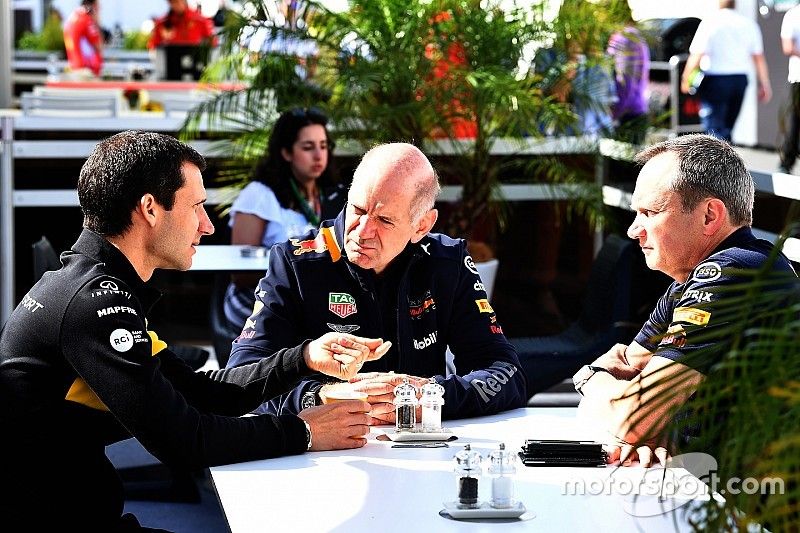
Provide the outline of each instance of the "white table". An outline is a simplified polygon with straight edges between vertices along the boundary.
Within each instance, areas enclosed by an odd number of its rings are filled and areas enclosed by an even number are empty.
[[[657,509],[657,496],[636,496],[623,494],[640,490],[652,495],[664,473],[664,469],[622,468],[592,468],[518,467],[516,478],[517,495],[535,516],[529,519],[497,523],[456,521],[439,515],[444,502],[456,499],[456,477],[453,471],[453,456],[468,442],[485,457],[502,441],[511,449],[518,450],[525,438],[578,439],[587,437],[574,418],[575,409],[553,408],[530,408],[516,410],[494,416],[445,423],[459,438],[447,448],[427,449],[393,449],[390,442],[377,442],[375,428],[367,445],[359,450],[307,453],[302,455],[216,467],[211,472],[219,498],[233,533],[252,531],[410,533],[449,531],[468,532],[543,531],[624,531],[671,532],[689,530],[682,509],[651,517],[637,517],[630,513]],[[705,486],[692,477],[695,482],[684,488],[681,500],[669,499],[666,505],[695,498],[708,498]],[[480,483],[480,498],[489,499],[490,479],[485,474]],[[670,469],[669,475],[692,476],[681,469]],[[648,480],[644,489],[636,489],[642,479]],[[585,495],[570,495],[569,491],[589,493]]]
[[[247,257],[242,255],[242,250],[252,246],[238,245],[202,245],[197,246],[190,271],[255,271],[266,272],[268,265],[268,253],[261,257]]]

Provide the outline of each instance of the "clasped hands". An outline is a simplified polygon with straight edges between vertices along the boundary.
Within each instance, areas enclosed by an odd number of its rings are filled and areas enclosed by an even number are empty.
[[[422,385],[428,383],[429,379],[403,374],[376,372],[359,374],[350,378],[349,382],[327,385],[320,390],[321,399],[326,402],[326,393],[336,390],[343,390],[367,393],[366,401],[370,404],[370,425],[395,424],[394,388],[406,380],[417,388],[419,398]],[[417,420],[421,418],[421,407],[417,406]]]
[[[654,466],[658,463],[665,467],[670,456],[666,441],[661,439],[644,438],[629,430],[622,438],[609,428],[609,441],[603,446],[606,450],[608,463],[623,466],[629,466],[638,460],[639,464],[644,467]],[[639,375],[647,362],[648,358],[638,358],[633,362],[629,361],[627,353],[628,346],[623,344],[617,344],[590,364],[594,366],[598,366],[606,369],[612,376],[618,380],[628,381]]]

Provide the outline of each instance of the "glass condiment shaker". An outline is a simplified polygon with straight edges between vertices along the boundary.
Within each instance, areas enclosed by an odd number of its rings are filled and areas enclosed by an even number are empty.
[[[395,387],[394,391],[395,397],[394,401],[396,421],[396,431],[414,431],[416,428],[416,408],[418,403],[417,396],[417,390],[415,386],[411,384],[406,377],[403,382]]]
[[[422,431],[425,432],[437,433],[442,431],[441,415],[444,402],[443,396],[445,391],[444,387],[436,382],[434,378],[430,378],[429,382],[422,386],[422,395],[421,399],[422,413]]]
[[[492,478],[492,494],[490,503],[493,508],[508,508],[513,507],[516,503],[514,496],[514,479],[516,472],[516,458],[515,454],[505,448],[505,444],[501,443],[498,449],[494,451],[490,454],[490,464],[488,468],[488,472]]]
[[[471,450],[471,446],[467,443],[463,450],[459,451],[454,457],[456,462],[455,471],[457,475],[457,488],[458,492],[457,503],[458,508],[466,509],[477,508],[480,506],[478,495],[479,480],[482,472],[481,461],[481,456],[479,452]]]

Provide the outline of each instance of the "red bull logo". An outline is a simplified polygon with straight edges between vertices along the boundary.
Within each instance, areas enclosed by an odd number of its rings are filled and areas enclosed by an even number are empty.
[[[330,311],[341,318],[345,318],[357,312],[357,309],[355,299],[350,295],[346,293],[329,293],[329,303],[328,307]]]
[[[409,307],[409,313],[411,318],[414,319],[418,318],[425,313],[430,309],[436,309],[435,302],[433,298],[428,298],[419,305]]]
[[[319,235],[316,239],[310,240],[305,240],[301,241],[297,239],[290,239],[290,244],[296,248],[293,253],[298,256],[308,252],[320,253],[324,252],[328,249],[323,236]]]

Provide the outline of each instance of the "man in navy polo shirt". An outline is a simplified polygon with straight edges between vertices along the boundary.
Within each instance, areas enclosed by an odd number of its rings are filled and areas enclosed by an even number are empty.
[[[644,165],[637,180],[631,203],[636,215],[627,235],[638,241],[649,267],[663,272],[675,280],[659,301],[644,326],[629,345],[618,344],[591,364],[580,369],[573,378],[577,390],[584,395],[580,410],[590,412],[619,439],[620,445],[611,451],[610,460],[630,465],[637,457],[644,466],[650,466],[654,454],[661,463],[666,463],[667,449],[652,446],[650,437],[659,433],[669,420],[669,413],[688,399],[714,365],[726,352],[727,345],[716,332],[731,323],[730,303],[725,308],[725,300],[743,296],[742,287],[765,265],[778,303],[794,284],[796,276],[788,260],[767,241],[756,239],[750,230],[754,197],[754,183],[742,160],[726,142],[707,135],[687,135],[657,144],[640,152],[635,159]],[[669,389],[673,394],[648,403],[659,392]]]

